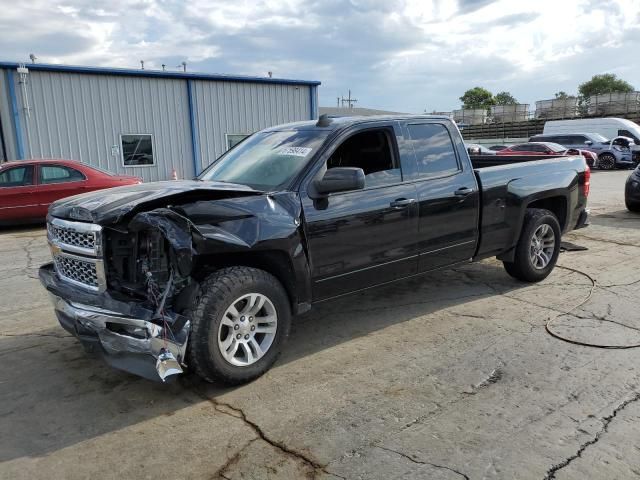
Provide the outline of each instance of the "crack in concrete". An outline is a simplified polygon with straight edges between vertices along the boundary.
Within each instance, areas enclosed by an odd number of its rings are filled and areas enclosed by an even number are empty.
[[[33,265],[35,260],[32,255],[31,249],[35,248],[33,243],[42,239],[39,237],[34,237],[29,240],[23,245],[21,247],[25,254],[27,259],[26,267],[22,270],[22,274],[30,278],[34,279],[38,279],[38,275],[32,275],[31,271],[40,267]]]
[[[632,403],[640,400],[640,393],[636,392],[633,396],[620,404],[615,408],[611,414],[601,419],[602,427],[593,438],[582,444],[580,446],[576,453],[572,455],[560,463],[552,466],[547,472],[543,480],[555,480],[557,472],[565,468],[578,458],[581,458],[583,454],[588,447],[597,443],[608,430],[609,426],[618,413]]]
[[[574,316],[581,319],[588,320],[592,319],[595,320],[612,323],[632,330],[640,331],[640,327],[637,327],[630,325],[608,318],[605,316],[598,315],[590,311],[590,315],[584,316],[573,313],[568,315]],[[580,328],[585,328],[585,326],[580,326]]]
[[[396,454],[416,464],[422,465],[426,465],[431,466],[435,468],[447,470],[452,472],[462,477],[466,480],[470,480],[469,476],[453,468],[446,466],[420,460],[411,455],[406,454],[402,452],[378,445],[374,446],[376,448]]]
[[[253,443],[259,439],[259,437],[255,437],[249,441],[233,455],[227,458],[227,461],[216,471],[212,477],[212,480],[215,479],[221,478],[229,480],[229,478],[226,474],[229,469],[233,466],[238,463],[243,452]]]
[[[328,475],[344,479],[343,476],[327,471],[327,465],[323,465],[303,453],[289,447],[282,442],[269,437],[259,425],[248,418],[242,409],[233,406],[225,402],[222,402],[201,392],[196,389],[191,389],[202,398],[208,401],[213,405],[215,410],[221,413],[241,420],[252,429],[257,436],[254,440],[261,439],[287,456],[291,457],[301,462],[312,469],[314,479],[318,472]]]
[[[71,335],[47,334],[41,333],[24,333],[14,334],[0,333],[0,337],[41,337],[64,338],[73,338],[73,336]]]
[[[503,374],[502,366],[498,366],[484,379],[480,382],[475,385],[471,386],[471,390],[462,392],[468,395],[474,395],[480,390],[498,382],[502,378]]]

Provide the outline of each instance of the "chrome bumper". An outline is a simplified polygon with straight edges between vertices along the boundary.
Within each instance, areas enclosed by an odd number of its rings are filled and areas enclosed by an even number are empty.
[[[154,380],[165,380],[168,376],[182,373],[190,329],[188,320],[178,332],[173,332],[169,325],[163,327],[155,323],[122,315],[116,312],[92,306],[70,302],[49,291],[55,312],[62,327],[77,337],[90,351],[97,344],[106,361],[114,367]]]

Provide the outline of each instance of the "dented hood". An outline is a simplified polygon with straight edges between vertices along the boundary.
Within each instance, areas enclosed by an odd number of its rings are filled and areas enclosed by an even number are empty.
[[[49,214],[55,217],[89,222],[105,225],[117,223],[125,217],[142,209],[154,208],[171,204],[202,200],[210,200],[260,195],[264,193],[243,185],[218,182],[183,180],[148,183],[114,188],[87,193],[60,200],[51,205]]]

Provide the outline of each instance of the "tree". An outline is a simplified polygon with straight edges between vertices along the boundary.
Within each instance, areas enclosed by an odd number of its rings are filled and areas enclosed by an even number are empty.
[[[619,78],[614,74],[601,74],[599,75],[595,75],[588,81],[581,84],[578,89],[581,97],[585,98],[596,95],[617,92],[627,93],[634,91],[634,87],[627,82]]]
[[[475,87],[468,90],[460,98],[463,104],[463,109],[476,109],[487,108],[495,103],[493,96],[491,92],[481,87]]]
[[[495,95],[494,100],[496,105],[514,105],[518,103],[518,102],[509,92],[505,91],[501,92],[500,92]]]
[[[564,91],[559,91],[554,94],[556,99],[565,99],[569,98],[570,95],[568,94]]]

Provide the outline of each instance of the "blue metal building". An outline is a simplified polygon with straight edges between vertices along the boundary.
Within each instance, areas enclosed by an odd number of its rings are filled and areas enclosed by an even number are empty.
[[[63,158],[76,159],[116,173],[136,175],[148,181],[169,179],[174,168],[180,178],[191,178],[246,135],[266,127],[282,123],[317,118],[317,89],[321,82],[312,81],[195,73],[35,64],[22,65],[0,61],[0,161],[36,158]]]

